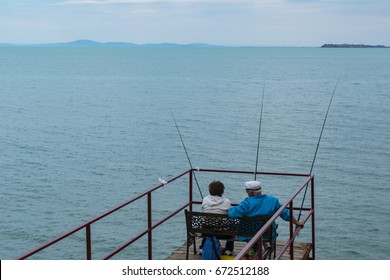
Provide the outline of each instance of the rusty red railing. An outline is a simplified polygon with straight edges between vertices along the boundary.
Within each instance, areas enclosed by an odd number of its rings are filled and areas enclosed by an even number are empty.
[[[91,226],[95,223],[136,201],[145,197],[147,198],[147,227],[139,233],[113,251],[105,255],[104,259],[110,259],[142,237],[147,235],[148,253],[148,259],[153,260],[153,246],[152,242],[153,230],[188,207],[191,211],[194,204],[200,204],[201,201],[193,201],[193,172],[214,172],[225,173],[248,174],[254,174],[254,171],[223,170],[211,169],[198,169],[189,169],[173,177],[167,181],[159,184],[127,201],[96,217],[84,223],[54,239],[16,258],[20,260],[26,259],[72,235],[82,230],[85,230],[85,255],[87,260],[92,260],[92,239]],[[248,250],[257,242],[261,243],[263,234],[266,230],[285,208],[289,208],[292,214],[294,210],[300,210],[308,213],[303,219],[305,223],[311,217],[311,230],[312,259],[315,259],[314,200],[314,176],[306,174],[300,174],[269,172],[256,172],[256,174],[279,176],[283,176],[306,177],[306,179],[274,215],[249,242],[238,254],[235,259],[241,259]],[[188,186],[188,200],[185,204],[174,210],[157,222],[153,223],[152,208],[152,193],[170,183],[186,175],[189,175]],[[300,228],[293,229],[292,216],[291,214],[290,227],[290,236],[283,247],[276,259],[280,259],[289,247],[290,249],[290,258],[294,259],[294,241],[300,230]],[[302,208],[297,208],[293,207],[293,201],[302,190],[309,187],[311,190],[311,198],[310,207]]]

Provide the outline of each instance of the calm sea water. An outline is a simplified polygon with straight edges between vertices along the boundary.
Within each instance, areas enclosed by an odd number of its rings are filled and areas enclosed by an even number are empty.
[[[257,136],[262,91],[265,84],[265,93],[260,146],[259,170],[309,173],[311,164],[329,100],[338,78],[338,85],[313,170],[316,178],[316,240],[318,259],[390,259],[390,185],[390,49],[258,48],[27,48],[0,48],[0,259],[12,259],[157,184],[159,178],[168,179],[189,167],[172,118],[172,111],[177,120],[193,165],[206,168],[253,170],[255,165]],[[94,258],[100,258],[127,240],[145,225],[144,200],[93,228]],[[154,254],[156,258],[164,258],[185,239],[184,217],[179,217],[156,232]],[[84,237],[81,233],[37,256],[49,259],[84,258]],[[176,183],[157,192],[154,197],[156,218],[175,208],[175,202],[186,197],[182,184]],[[252,178],[235,178],[219,174],[213,176],[198,176],[204,194],[211,179],[221,179],[227,187],[226,194],[234,203],[244,199],[242,183]],[[261,177],[267,193],[286,199],[290,193],[283,183]],[[116,258],[146,258],[145,240],[143,239]]]

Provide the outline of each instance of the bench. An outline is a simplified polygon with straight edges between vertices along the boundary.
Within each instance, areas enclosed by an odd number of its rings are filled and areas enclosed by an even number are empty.
[[[245,217],[244,218],[236,219],[229,218],[228,214],[216,214],[212,213],[196,212],[185,210],[186,223],[187,229],[186,258],[188,261],[189,253],[189,247],[193,244],[194,254],[196,254],[196,237],[215,236],[219,239],[232,240],[236,240],[236,237],[253,237],[268,220],[269,220],[270,216]],[[272,226],[268,229],[267,229],[263,235],[263,242],[269,242],[271,246],[266,251],[263,255],[263,259],[271,259],[272,252],[275,259],[276,249],[276,239],[278,234],[276,232],[277,225],[275,225],[274,234],[272,232]]]

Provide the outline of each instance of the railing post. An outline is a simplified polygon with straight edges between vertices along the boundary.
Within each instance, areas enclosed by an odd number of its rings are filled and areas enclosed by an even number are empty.
[[[262,260],[263,258],[263,236],[260,236],[259,240],[257,241],[258,247],[258,254],[257,256],[259,260]]]
[[[148,220],[148,259],[151,260],[152,260],[152,208],[151,193],[149,192],[147,196],[148,212],[147,210]]]
[[[193,211],[192,207],[193,197],[193,170],[191,169],[189,173],[189,210],[192,211]]]
[[[290,205],[290,225],[289,223],[290,229],[290,240],[292,241],[290,245],[290,260],[294,260],[294,248],[293,231],[293,200],[291,200]]]
[[[312,257],[314,261],[315,259],[315,218],[314,195],[314,176],[313,174],[311,181],[311,199],[312,217]]]
[[[91,260],[92,258],[92,254],[91,237],[91,224],[87,224],[86,227],[86,258],[87,260]]]

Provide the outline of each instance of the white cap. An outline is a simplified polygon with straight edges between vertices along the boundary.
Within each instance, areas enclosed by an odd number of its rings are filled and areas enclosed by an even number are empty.
[[[257,181],[249,181],[245,183],[245,189],[248,190],[260,190],[262,189],[261,184],[261,182]]]

